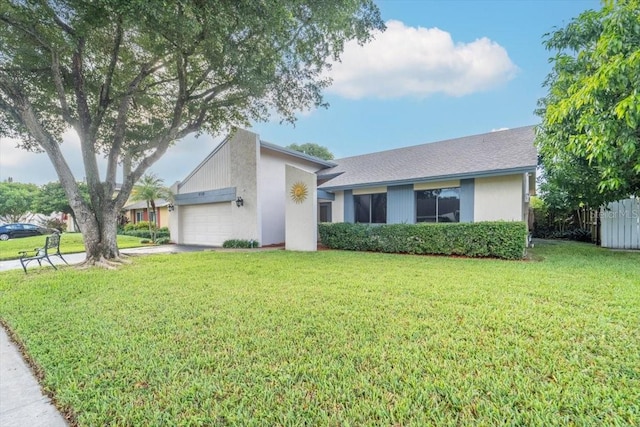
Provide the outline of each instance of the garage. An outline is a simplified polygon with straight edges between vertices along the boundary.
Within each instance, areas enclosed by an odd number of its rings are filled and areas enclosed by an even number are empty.
[[[182,227],[182,244],[190,244],[214,246],[221,246],[224,241],[231,238],[232,230],[232,204],[228,202],[221,203],[190,205],[181,206],[180,211]]]

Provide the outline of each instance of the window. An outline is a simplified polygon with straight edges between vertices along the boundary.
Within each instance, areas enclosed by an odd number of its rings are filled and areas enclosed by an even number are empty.
[[[135,221],[136,223],[140,222],[144,220],[143,213],[142,211],[136,211],[135,216]]]
[[[332,206],[330,202],[323,202],[319,204],[319,221],[322,222],[332,222]]]
[[[381,193],[379,194],[355,195],[354,198],[355,222],[360,223],[386,223],[387,217],[387,193]]]
[[[154,224],[156,224],[156,212],[152,211],[150,211],[149,214],[150,218],[148,219]]]
[[[459,213],[460,205],[459,188],[444,188],[442,189],[424,190],[416,192],[416,222],[459,222]]]

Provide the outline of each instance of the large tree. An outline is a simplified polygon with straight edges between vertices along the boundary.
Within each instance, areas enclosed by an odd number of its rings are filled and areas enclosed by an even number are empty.
[[[0,220],[9,223],[19,222],[22,220],[29,220],[29,214],[33,212],[33,203],[39,192],[38,186],[31,184],[12,182],[0,182]]]
[[[171,144],[189,134],[204,132],[216,134],[233,126],[265,119],[271,111],[292,122],[298,109],[324,105],[321,92],[329,83],[325,72],[333,61],[337,60],[347,40],[368,41],[372,30],[385,28],[373,0],[212,0],[208,1],[182,0],[1,0],[0,5],[0,136],[20,138],[25,149],[45,151],[52,162],[82,231],[89,263],[106,263],[119,257],[116,241],[116,220],[134,185],[147,169],[163,155]],[[60,149],[61,136],[67,128],[74,128],[79,137],[90,199],[87,203]],[[106,157],[107,167],[101,177],[97,156]],[[116,193],[116,176],[121,173],[122,187]]]
[[[308,155],[320,158],[326,160],[333,160],[334,156],[328,148],[314,143],[295,144],[295,143],[287,146],[289,149],[301,152]]]
[[[69,203],[67,196],[63,187],[59,182],[50,182],[42,186],[33,203],[33,208],[35,212],[49,215],[55,212],[58,212],[70,215],[75,219],[75,214]],[[87,203],[90,201],[87,185],[81,182],[82,183],[78,183],[78,191]]]
[[[566,27],[555,31],[547,36],[546,47],[557,53],[551,60],[553,68],[545,83],[549,91],[547,96],[541,100],[538,114],[543,118],[536,139],[548,176],[571,197],[581,196],[588,204],[595,205],[627,197],[631,194],[640,194],[640,0],[607,0],[600,11],[586,11],[570,22]]]

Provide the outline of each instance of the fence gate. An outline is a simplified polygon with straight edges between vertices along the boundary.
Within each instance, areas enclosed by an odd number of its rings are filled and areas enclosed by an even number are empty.
[[[640,249],[640,199],[638,197],[610,203],[606,209],[602,208],[600,212],[601,218],[601,243],[602,247],[623,249]]]

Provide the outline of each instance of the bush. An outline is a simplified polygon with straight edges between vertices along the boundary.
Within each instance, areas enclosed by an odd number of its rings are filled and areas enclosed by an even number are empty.
[[[169,244],[170,242],[170,238],[168,237],[160,237],[162,238],[157,238],[155,243],[159,245]]]
[[[322,244],[333,249],[395,253],[426,254],[459,255],[473,257],[494,257],[508,259],[520,259],[524,256],[527,237],[525,222],[479,222],[475,223],[434,224],[430,223],[374,225],[342,223],[323,223],[319,225],[319,235]]]
[[[41,225],[46,228],[53,230],[57,230],[59,232],[65,232],[67,227],[67,226],[66,222],[54,217],[55,218],[49,218],[43,221],[42,221]]]
[[[140,242],[142,244],[148,244],[152,242],[148,239],[141,239]]]
[[[149,221],[139,221],[141,222],[133,223],[128,223],[124,225],[123,229],[126,233],[126,231],[139,230],[149,230]],[[152,223],[151,226],[152,229],[156,229],[157,227],[156,225]],[[167,227],[162,227],[165,228]]]
[[[255,240],[230,239],[223,242],[223,248],[255,248],[259,247],[259,241]]]
[[[148,228],[148,221],[143,223],[147,224],[146,228],[138,228],[140,229],[131,228],[127,229],[128,225],[124,227],[123,231],[120,232],[120,234],[125,235],[147,239],[151,239],[151,234]],[[156,229],[155,234],[156,240],[162,238],[170,239],[170,233],[168,227],[163,227]],[[137,225],[136,223],[132,225]]]

